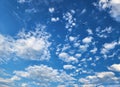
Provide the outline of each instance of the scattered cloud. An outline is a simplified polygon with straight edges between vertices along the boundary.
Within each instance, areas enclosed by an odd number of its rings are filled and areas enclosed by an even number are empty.
[[[87,29],[87,31],[89,35],[93,34],[93,33],[92,29]]]
[[[21,78],[21,80],[25,78],[29,80],[29,82],[30,80],[32,84],[35,80],[36,85],[37,84],[39,84],[38,86],[48,87],[49,85],[49,87],[52,85],[50,84],[56,83],[58,85],[62,84],[66,85],[72,83],[73,81],[73,84],[75,79],[74,78],[63,71],[60,71],[56,69],[54,69],[51,67],[49,67],[45,65],[33,65],[35,66],[30,66],[25,69],[25,71],[14,71],[14,73],[17,77]]]
[[[94,54],[96,53],[98,49],[96,47],[93,49],[89,51]]]
[[[120,6],[120,0],[100,0],[99,3],[99,7],[104,10],[108,8],[109,9],[110,9],[109,13],[114,19],[115,17],[115,20],[120,22],[120,8],[119,10]]]
[[[75,69],[75,66],[71,65],[64,65],[63,68],[67,70],[71,69]]]
[[[59,17],[54,18],[56,17],[52,17],[51,20],[52,22],[56,22],[59,21]]]
[[[49,12],[52,13],[56,10],[52,7],[50,9],[49,7]]]
[[[117,42],[113,42],[109,43],[106,43],[104,44],[102,49],[101,52],[101,53],[105,54],[109,52],[110,50],[114,49],[117,44]]]
[[[108,69],[116,72],[120,72],[120,64],[114,64],[109,67],[108,68]]]
[[[87,44],[92,42],[93,37],[85,37],[82,41],[82,42]]]
[[[96,27],[96,35],[101,38],[106,38],[110,35],[109,34],[113,32],[113,28],[111,27],[106,27],[105,29],[101,29],[99,26],[97,29]]]
[[[63,19],[66,21],[65,28],[69,30],[67,31],[70,31],[71,32],[73,27],[76,26],[76,18],[75,18],[72,16],[76,13],[75,12],[74,10],[70,10],[70,12],[67,12],[63,14]]]
[[[65,62],[71,63],[69,62],[77,63],[78,61],[78,59],[74,57],[69,55],[68,53],[63,52],[59,54],[59,58]]]
[[[74,41],[76,38],[72,36],[70,36],[69,39],[70,41]]]
[[[50,58],[50,53],[49,48],[51,44],[48,40],[50,36],[50,34],[44,31],[45,28],[39,26],[39,24],[36,28],[36,31],[31,31],[27,32],[27,33],[23,31],[18,33],[18,34],[17,38],[10,36],[5,36],[1,34],[0,35],[0,40],[1,38],[0,45],[1,45],[0,48],[0,62],[4,62],[10,60],[12,57],[14,57],[12,58],[17,57],[30,60],[49,60]]]
[[[112,72],[98,72],[100,73],[96,73],[95,75],[84,77],[86,78],[81,78],[78,80],[82,83],[84,84],[82,85],[90,85],[88,84],[96,86],[103,85],[107,85],[112,84],[110,85],[115,84],[113,85],[118,84],[119,84],[119,78],[115,76],[116,75]]]

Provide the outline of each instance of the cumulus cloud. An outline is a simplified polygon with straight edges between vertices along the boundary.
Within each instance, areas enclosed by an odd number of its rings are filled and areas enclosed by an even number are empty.
[[[75,69],[75,66],[71,65],[64,65],[63,68],[67,70],[70,69]]]
[[[100,0],[99,3],[99,7],[105,10],[106,8],[107,10],[107,8],[111,10],[109,12],[112,17],[116,19],[116,21],[119,21],[120,23],[120,8],[119,10],[120,6],[120,0]]]
[[[112,42],[110,43],[106,43],[104,44],[102,49],[101,52],[102,53],[104,54],[110,52],[108,51],[114,49],[117,44],[117,42]]]
[[[74,41],[76,38],[72,36],[70,36],[69,39],[70,41]]]
[[[87,43],[87,44],[92,42],[92,39],[94,38],[90,37],[85,37],[82,41],[83,43]]]
[[[49,48],[51,44],[48,40],[50,36],[51,35],[43,30],[46,28],[39,26],[41,25],[37,25],[36,29],[35,31],[31,31],[27,32],[27,33],[23,31],[18,33],[18,34],[17,38],[10,36],[5,36],[1,34],[0,35],[0,40],[1,38],[0,45],[0,61],[3,62],[8,60],[13,57],[17,57],[30,60],[49,60],[50,56],[50,53]]]
[[[82,84],[83,82],[83,85],[87,85],[91,84],[95,86],[107,84],[109,85],[110,83],[111,85],[114,84],[114,85],[119,83],[119,78],[115,76],[116,75],[112,72],[98,72],[100,73],[96,73],[96,74],[92,76],[88,76],[84,78],[80,78],[79,80]]]
[[[95,48],[89,51],[94,54],[96,53],[98,49],[95,47],[93,47]]]
[[[59,54],[59,58],[65,62],[72,63],[70,62],[77,63],[78,61],[78,59],[74,57],[69,55],[68,53],[64,52],[63,52]]]
[[[62,84],[66,85],[66,84],[74,82],[75,79],[74,78],[63,71],[60,71],[56,69],[54,69],[51,67],[49,67],[45,65],[33,65],[35,66],[30,66],[25,69],[25,71],[14,71],[14,73],[16,76],[21,78],[21,79],[25,78],[29,80],[29,81],[33,81],[30,83],[35,82],[37,84],[39,84],[39,86],[47,87],[54,83],[56,83],[58,85]]]
[[[108,69],[113,71],[120,72],[120,64],[114,64],[109,67],[108,68]]]

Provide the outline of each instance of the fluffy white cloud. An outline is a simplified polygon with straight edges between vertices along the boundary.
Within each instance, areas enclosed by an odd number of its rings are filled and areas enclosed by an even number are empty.
[[[52,22],[56,22],[59,21],[59,17],[54,18],[56,17],[52,17],[51,20]]]
[[[70,36],[69,39],[70,41],[74,41],[76,38],[72,36]]]
[[[63,68],[67,70],[68,69],[75,69],[75,66],[71,65],[64,65]]]
[[[52,13],[56,10],[52,7],[53,8],[49,8],[49,12]]]
[[[91,34],[89,35],[93,34],[93,33],[92,29],[87,29],[88,34]]]
[[[109,67],[108,68],[108,69],[113,71],[120,72],[120,64],[114,64]]]
[[[32,81],[31,84],[34,80],[35,83],[39,83],[39,86],[43,86],[44,87],[46,84],[46,87],[50,86],[52,83],[57,83],[57,85],[62,84],[66,85],[67,84],[74,82],[75,79],[71,76],[67,74],[63,71],[59,71],[56,69],[51,68],[53,67],[49,67],[45,65],[41,65],[37,66],[39,65],[33,65],[35,66],[30,66],[25,69],[25,71],[14,71],[14,72],[16,76],[21,78],[21,79],[25,78],[29,80],[30,81]]]
[[[111,16],[117,20],[118,21],[120,21],[120,8],[119,10],[120,6],[120,0],[100,0],[99,3],[99,7],[103,9],[109,8],[111,10],[109,12]]]
[[[112,84],[116,84],[120,83],[119,80],[119,78],[115,76],[116,75],[112,72],[99,72],[101,73],[96,73],[96,74],[92,76],[88,76],[84,78],[80,78],[79,81],[85,85],[87,85],[92,84],[96,86],[102,84],[109,84],[107,85]]]
[[[92,52],[94,55],[96,53],[98,49],[96,47],[93,49],[89,51]]]
[[[115,47],[117,44],[117,42],[113,42],[111,43],[106,43],[104,44],[104,48],[109,50],[115,48]]]
[[[101,52],[101,53],[105,54],[106,53],[110,51],[108,50],[114,49],[117,44],[117,42],[112,42],[110,43],[106,43],[104,44],[102,49]]]
[[[59,58],[65,62],[69,62],[70,64],[70,62],[77,63],[78,61],[78,59],[74,57],[69,55],[68,53],[63,52],[59,54]]]
[[[93,41],[91,40],[94,38],[90,37],[85,37],[82,41],[83,43],[87,43],[87,44]]]
[[[42,26],[38,25],[37,24],[36,31],[30,31],[26,33],[22,31],[23,32],[19,32],[17,38],[16,38],[9,36],[4,36],[0,34],[0,40],[1,38],[0,45],[0,62],[3,62],[8,60],[13,57],[13,58],[17,56],[17,57],[30,60],[49,60],[50,56],[50,53],[49,48],[51,44],[48,40],[50,36],[50,34],[48,34],[48,33],[44,31],[45,27],[40,27]]]

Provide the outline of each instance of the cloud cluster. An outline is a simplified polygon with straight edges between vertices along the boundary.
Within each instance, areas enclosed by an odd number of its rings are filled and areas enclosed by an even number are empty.
[[[17,77],[21,78],[21,80],[26,79],[30,81],[31,81],[31,83],[37,86],[48,87],[49,87],[53,84],[61,85],[60,84],[66,85],[74,83],[75,78],[74,80],[74,78],[63,71],[60,71],[56,69],[54,69],[51,67],[49,67],[45,65],[33,65],[35,66],[30,66],[25,69],[25,71],[14,71],[14,73],[16,76]],[[37,84],[34,84],[35,83]]]
[[[75,14],[75,10],[70,10],[70,12],[67,12],[63,14],[63,19],[67,22],[65,24],[65,28],[69,30],[67,31],[70,31],[71,32],[73,27],[76,26],[76,17],[75,19],[73,15]]]
[[[23,31],[18,33],[17,37],[16,38],[11,36],[5,36],[1,34],[0,35],[0,40],[1,38],[0,45],[0,62],[4,62],[9,60],[11,58],[17,57],[30,60],[49,60],[50,56],[50,53],[49,48],[51,44],[48,40],[50,36],[50,34],[46,32],[45,33],[45,29],[44,31],[45,27],[42,27],[38,25],[37,26],[35,31],[31,31],[27,32],[27,33]]]
[[[69,55],[68,53],[63,52],[59,54],[59,58],[65,62],[71,63],[69,62],[77,63],[78,61],[78,59],[74,57]]]
[[[98,72],[100,73],[96,73],[95,75],[84,77],[86,78],[81,78],[79,79],[80,83],[83,83],[83,85],[88,85],[86,86],[93,85],[89,87],[93,87],[101,85],[112,85],[119,84],[120,82],[119,83],[119,78],[115,76],[116,75],[112,72]]]
[[[112,17],[116,19],[116,21],[119,21],[120,23],[120,8],[119,10],[120,6],[120,0],[100,0],[99,3],[99,7],[105,10],[106,8],[107,10],[107,8],[111,10],[109,12]]]

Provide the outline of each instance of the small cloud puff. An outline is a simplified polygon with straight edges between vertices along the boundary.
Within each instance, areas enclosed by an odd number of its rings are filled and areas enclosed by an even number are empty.
[[[120,64],[114,64],[109,67],[108,68],[108,69],[113,71],[120,72]]]

